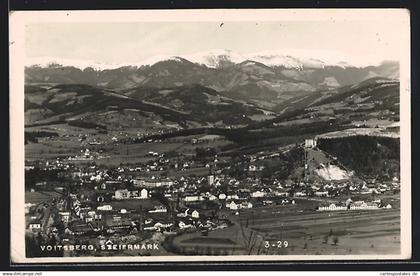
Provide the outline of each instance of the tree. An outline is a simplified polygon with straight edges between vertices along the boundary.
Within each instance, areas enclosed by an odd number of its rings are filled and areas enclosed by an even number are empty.
[[[336,236],[334,236],[333,239],[333,245],[337,245],[339,241],[339,238]]]

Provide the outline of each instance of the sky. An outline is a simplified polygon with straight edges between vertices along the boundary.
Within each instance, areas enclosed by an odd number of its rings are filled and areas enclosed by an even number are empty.
[[[279,21],[275,22],[222,22],[157,22],[124,22],[110,23],[92,22],[88,23],[62,22],[50,23],[46,22],[25,24],[25,54],[27,58],[50,57],[69,59],[90,60],[107,63],[119,63],[140,62],[153,56],[162,55],[180,55],[206,51],[214,49],[228,49],[243,54],[247,54],[270,50],[293,49],[321,50],[342,52],[349,56],[356,56],[372,55],[381,56],[385,60],[397,59],[402,43],[397,25],[385,24],[381,21],[342,21]]]

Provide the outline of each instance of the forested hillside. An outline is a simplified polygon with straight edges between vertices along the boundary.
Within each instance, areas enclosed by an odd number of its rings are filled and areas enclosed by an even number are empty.
[[[375,177],[381,180],[390,180],[394,177],[400,177],[400,140],[398,139],[385,137],[361,136],[349,136],[351,137],[346,137],[330,139],[320,139],[318,142],[318,147],[334,156],[336,156],[341,163],[350,169],[358,173],[368,177]]]

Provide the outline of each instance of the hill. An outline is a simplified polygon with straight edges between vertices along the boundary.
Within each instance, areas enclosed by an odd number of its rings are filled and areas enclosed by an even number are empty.
[[[26,85],[25,90],[25,101],[26,123],[30,125],[65,121],[84,120],[85,124],[89,121],[105,125],[118,127],[145,127],[154,125],[163,128],[167,125],[175,125],[179,127],[210,126],[244,125],[251,122],[254,115],[264,116],[264,112],[248,104],[237,102],[220,94],[212,89],[198,85],[185,86],[161,89],[156,88],[140,87],[117,92],[87,85],[71,84],[63,84],[54,86]]]
[[[125,120],[129,113],[134,113],[135,116],[144,121],[148,121],[153,125],[152,121],[159,120],[183,123],[189,118],[185,114],[169,109],[145,103],[140,100],[133,99],[123,95],[118,94],[112,91],[94,87],[87,85],[76,85],[63,84],[54,86],[25,86],[25,124],[32,125],[46,124],[56,122],[66,122],[78,120],[86,122],[92,122],[106,125],[110,123],[105,116],[114,113],[121,115],[116,123],[119,124]]]
[[[126,64],[120,67],[104,68],[81,66],[77,67],[75,63],[62,64],[58,63],[36,64],[25,67],[25,84],[84,84],[118,91],[142,86],[160,88],[183,86],[199,85],[211,88],[233,99],[244,101],[266,109],[278,110],[276,106],[285,104],[296,99],[313,96],[313,92],[323,90],[327,91],[360,82],[373,77],[382,77],[394,79],[398,79],[399,73],[399,64],[395,62],[385,62],[381,64],[357,67],[347,63],[337,62],[326,62],[316,58],[306,58],[284,55],[280,53],[251,55],[243,56],[227,51],[215,51],[196,55],[186,55],[182,57],[165,57],[151,58],[149,62],[142,64]]]
[[[339,161],[347,167],[353,170],[364,177],[371,177],[380,180],[385,180],[390,181],[395,177],[400,178],[400,144],[399,139],[384,137],[362,136],[353,136],[349,137],[346,137],[330,139],[320,139],[318,142],[318,147],[323,150],[338,158]]]

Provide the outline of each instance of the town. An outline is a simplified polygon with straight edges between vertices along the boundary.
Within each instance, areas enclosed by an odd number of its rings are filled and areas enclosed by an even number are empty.
[[[380,181],[355,177],[352,172],[319,148],[317,137],[304,140],[301,144],[234,157],[218,155],[214,148],[204,146],[196,148],[194,154],[184,154],[180,152],[164,152],[150,151],[146,153],[147,161],[134,165],[106,166],[95,162],[107,157],[95,148],[101,143],[83,143],[79,154],[42,161],[27,161],[25,169],[27,178],[33,180],[26,183],[26,200],[25,209],[27,230],[26,241],[35,256],[68,256],[113,254],[112,250],[95,250],[110,244],[124,244],[124,255],[155,255],[164,252],[197,254],[197,251],[182,250],[174,244],[179,236],[206,237],[224,229],[239,227],[236,231],[255,224],[255,217],[269,210],[284,210],[298,216],[306,214],[350,212],[389,210],[399,206],[395,199],[400,189],[399,179],[395,177],[390,181]],[[281,171],[268,164],[275,164],[287,155],[294,155],[301,167],[296,176],[285,179],[278,176]],[[76,250],[42,251],[40,246],[62,246],[88,243],[90,251]],[[158,250],[125,246],[138,243],[153,243],[161,245]],[[225,249],[209,251],[203,254],[227,254],[232,246],[227,245]],[[202,143],[196,138],[185,138],[184,142],[194,145]],[[252,250],[250,243],[238,244],[244,250]],[[113,137],[110,143],[118,144],[118,139]]]

